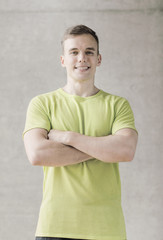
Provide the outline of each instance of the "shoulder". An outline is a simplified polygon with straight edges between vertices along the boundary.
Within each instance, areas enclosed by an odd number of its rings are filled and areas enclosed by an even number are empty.
[[[34,97],[30,100],[30,106],[31,104],[33,105],[37,105],[48,106],[50,103],[50,105],[54,103],[56,98],[57,98],[59,88],[58,90],[57,88],[57,90],[46,93],[41,94]]]
[[[112,94],[111,94],[107,92],[102,91],[102,95],[105,103],[115,115],[116,116],[121,113],[127,113],[132,112],[132,110],[128,100],[124,97]]]
[[[110,104],[116,105],[120,105],[126,102],[127,102],[129,101],[125,98],[121,96],[116,95],[106,92],[102,90],[101,89],[101,94],[102,96],[105,100],[110,102]]]

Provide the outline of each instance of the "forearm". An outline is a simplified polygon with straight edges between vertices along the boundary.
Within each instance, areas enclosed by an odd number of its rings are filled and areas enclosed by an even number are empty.
[[[70,135],[68,144],[81,151],[93,157],[105,162],[125,162],[130,161],[133,159],[136,147],[136,141],[135,139],[137,134],[133,131],[133,134],[135,134],[135,137],[128,136],[122,135],[112,135],[101,137],[92,137],[83,135],[76,133],[71,133],[70,131]]]
[[[45,166],[65,166],[79,163],[90,159],[93,158],[87,155],[87,154],[80,151],[70,146],[67,146],[61,143],[48,139],[47,131],[43,129],[33,129],[24,134],[24,142],[27,155],[29,160],[32,165]]]
[[[118,131],[115,135],[113,135],[98,137],[87,136],[76,132],[67,131],[51,130],[48,135],[51,140],[71,146],[87,154],[92,157],[100,160],[106,162],[124,162],[131,161],[133,158],[135,153],[137,141],[137,134],[135,130],[125,128],[127,129],[122,129]]]
[[[71,165],[83,162],[88,160],[92,158],[85,153],[81,151],[70,146],[67,146],[63,144],[48,140],[41,145],[39,147],[36,151],[35,165],[44,166],[55,166],[55,167]]]

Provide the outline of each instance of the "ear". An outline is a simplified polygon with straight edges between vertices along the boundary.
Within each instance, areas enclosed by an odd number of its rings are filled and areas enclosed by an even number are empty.
[[[101,65],[102,57],[100,53],[98,56],[97,62],[97,66],[100,66]]]
[[[64,60],[64,56],[62,54],[60,58],[62,67],[65,67]]]

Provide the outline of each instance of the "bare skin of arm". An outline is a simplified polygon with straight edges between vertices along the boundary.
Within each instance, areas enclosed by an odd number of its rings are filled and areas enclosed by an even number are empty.
[[[71,146],[87,154],[104,162],[113,162],[111,163],[120,162],[128,162],[133,160],[136,149],[137,141],[138,136],[135,130],[129,128],[125,128],[118,131],[117,131],[115,135],[111,135],[102,137],[95,137],[87,136],[74,132],[70,132],[55,130],[51,130],[48,135],[51,140]]]
[[[29,160],[32,165],[41,166],[53,166],[57,167],[70,165],[75,164],[86,161],[92,159],[89,155],[78,150],[70,146],[67,146],[63,144],[50,139],[48,139],[48,133],[45,129],[41,129],[37,128],[38,129],[33,129],[25,133],[24,138],[24,143],[27,155]]]

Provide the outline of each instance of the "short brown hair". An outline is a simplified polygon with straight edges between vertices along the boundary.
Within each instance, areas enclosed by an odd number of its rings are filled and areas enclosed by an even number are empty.
[[[99,54],[99,41],[98,36],[97,36],[95,31],[94,31],[90,28],[84,25],[78,25],[71,27],[66,30],[61,41],[62,48],[64,49],[64,41],[70,37],[70,35],[76,36],[79,35],[85,34],[89,34],[93,36],[97,43],[97,54]]]

